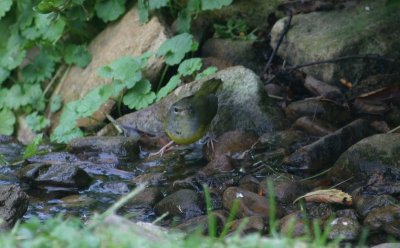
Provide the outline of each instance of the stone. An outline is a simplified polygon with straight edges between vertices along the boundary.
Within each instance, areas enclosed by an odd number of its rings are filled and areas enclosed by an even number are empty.
[[[53,186],[68,187],[80,189],[86,188],[91,182],[91,178],[84,170],[73,164],[55,164],[51,165],[45,164],[29,164],[24,167],[18,171],[18,177],[22,180],[34,185],[39,186],[43,185],[48,186]]]
[[[197,91],[204,82],[213,78],[220,79],[224,82],[216,92],[219,104],[218,112],[211,124],[210,131],[214,132],[217,136],[228,131],[237,130],[259,134],[276,130],[282,129],[285,123],[282,112],[272,103],[263,89],[262,83],[258,76],[252,71],[241,66],[235,66],[221,71],[213,75],[203,79],[186,84],[180,87],[159,102],[147,108],[120,117],[117,121],[120,125],[128,126],[154,133],[158,133],[163,131],[163,121],[165,115],[172,104],[182,98],[191,95]],[[98,132],[99,135],[110,135],[113,131],[113,127],[108,125]]]
[[[400,209],[399,205],[389,205],[384,207],[376,208],[369,213],[364,220],[364,224],[371,230],[380,230],[382,229],[389,234],[397,238],[400,238]]]
[[[352,178],[351,182],[356,182],[360,184],[364,184],[374,175],[380,174],[385,178],[400,178],[400,145],[399,141],[400,137],[400,133],[391,133],[389,134],[377,134],[363,139],[346,150],[337,160],[332,168],[328,173],[328,177],[335,183],[342,182],[350,178]]]
[[[128,206],[149,206],[153,207],[154,205],[162,199],[163,195],[159,187],[149,187],[144,189],[136,195],[125,204]]]
[[[174,216],[179,217],[186,220],[204,214],[204,198],[199,195],[199,194],[192,190],[186,189],[181,189],[167,196],[159,202],[154,207],[156,214],[161,215],[168,212],[170,216]]]
[[[267,218],[269,217],[269,203],[267,198],[254,193],[247,190],[236,187],[229,187],[224,191],[223,198],[223,205],[229,212],[232,208],[235,201],[237,200],[239,205],[237,212],[237,216],[240,218],[251,216],[257,216]],[[281,214],[279,207],[276,207],[277,212],[277,216],[280,216]]]
[[[217,38],[211,38],[204,43],[201,49],[202,56],[206,57],[210,57],[212,56],[219,59],[224,60],[233,65],[241,65],[252,70],[259,75],[262,73],[265,62],[262,55],[262,52],[257,50],[254,46],[254,41],[242,40],[223,39]]]
[[[387,6],[384,1],[369,0],[349,8],[327,12],[317,12],[295,15],[292,20],[291,27],[283,40],[277,54],[289,63],[295,65],[347,56],[371,54],[397,59],[400,57],[400,30],[396,27],[400,26],[400,18],[398,14],[400,5]],[[382,66],[387,66],[389,72],[396,69],[397,64],[378,60],[359,60],[352,59],[339,62],[301,68],[307,73],[320,80],[333,84],[338,83],[341,78],[345,78],[349,81],[356,82],[360,78],[380,73]],[[274,25],[271,32],[271,46],[275,47],[284,28],[288,18],[283,18]]]
[[[331,228],[328,237],[332,240],[339,238],[340,238],[344,241],[356,241],[361,231],[361,227],[357,220],[345,217],[338,217],[331,221],[330,224]]]
[[[10,136],[0,135],[0,154],[4,155],[4,160],[10,163],[22,160],[22,156],[24,151],[24,149],[23,145]],[[2,164],[1,160],[0,164]]]
[[[156,16],[152,17],[150,21],[145,24],[139,23],[139,12],[135,6],[118,21],[110,25],[99,34],[89,45],[88,49],[92,56],[92,60],[86,68],[81,68],[74,66],[68,71],[63,82],[58,85],[53,94],[54,95],[60,95],[65,103],[82,98],[91,90],[100,85],[111,82],[98,76],[98,68],[108,64],[121,57],[126,56],[138,56],[148,51],[155,52],[168,37],[165,29]],[[109,100],[95,113],[92,116],[96,121],[89,119],[90,118],[79,121],[79,126],[86,127],[96,125],[105,119],[105,114],[110,112],[115,103],[115,100]],[[147,68],[145,69],[144,76],[151,81],[156,81],[163,67],[163,60],[160,58],[153,58],[149,60]],[[52,117],[53,128],[57,125],[60,114],[58,113]]]
[[[373,131],[370,127],[368,121],[362,119],[358,119],[328,135],[322,137],[316,141],[297,150],[293,153],[285,158],[283,162],[284,166],[287,166],[288,170],[299,172],[314,172],[326,169],[333,165],[339,156],[351,146],[366,137],[367,137],[373,133]]]
[[[91,153],[96,153],[94,154],[103,153],[112,153],[118,157],[125,158],[137,158],[139,154],[139,147],[136,139],[128,137],[117,136],[115,137],[106,137],[93,136],[89,137],[77,138],[71,141],[68,145],[68,150],[72,153],[76,154]]]
[[[29,198],[27,194],[23,192],[21,188],[17,185],[0,185],[0,218],[5,221],[0,225],[0,230],[10,229],[20,217],[21,218],[25,213],[28,207],[29,202]]]

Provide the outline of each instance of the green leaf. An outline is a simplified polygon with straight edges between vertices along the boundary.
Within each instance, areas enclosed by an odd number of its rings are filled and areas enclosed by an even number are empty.
[[[139,18],[140,23],[144,24],[145,23],[149,20],[149,10],[148,1],[144,0],[138,0],[138,4]]]
[[[10,74],[10,71],[5,68],[0,66],[0,85],[7,79]]]
[[[191,24],[191,12],[186,8],[184,9],[183,9],[178,13],[177,24],[177,29],[178,33],[190,32]]]
[[[180,75],[174,75],[174,76],[170,78],[169,82],[163,87],[161,88],[157,94],[157,98],[156,100],[158,101],[164,97],[168,95],[168,93],[169,93],[177,87],[181,82]]]
[[[195,80],[198,80],[205,77],[215,73],[219,70],[218,69],[217,67],[209,67],[200,73],[196,75]]]
[[[103,20],[105,22],[113,21],[119,18],[125,11],[125,1],[127,0],[97,0],[96,3],[95,8],[97,16]]]
[[[75,64],[79,67],[83,68],[89,64],[92,58],[91,54],[88,51],[85,45],[78,45],[68,44],[65,50],[65,55],[64,59],[67,64]]]
[[[62,19],[59,15],[55,20],[53,14],[38,14],[35,19],[36,29],[40,32],[43,39],[51,42],[54,43],[61,38],[62,34],[63,34],[66,23],[63,18]]]
[[[19,66],[22,62],[25,57],[26,52],[24,48],[23,49],[22,39],[19,35],[14,33],[15,34],[12,34],[8,40],[5,53],[0,55],[0,66],[1,66],[9,70],[12,70]]]
[[[159,9],[159,8],[167,6],[169,2],[169,0],[148,0],[148,5],[150,10]]]
[[[62,103],[62,100],[60,95],[56,95],[52,96],[50,103],[50,112],[53,113],[57,112],[61,107]]]
[[[227,6],[231,4],[232,2],[232,0],[201,0],[201,4],[202,10],[208,10],[219,9],[225,6]]]
[[[99,68],[98,73],[100,77],[107,78],[112,78],[115,80],[121,81],[127,88],[132,88],[137,82],[141,80],[142,76],[141,72],[142,66],[142,58],[135,58],[127,56],[114,61],[110,64]]]
[[[197,42],[193,41],[193,36],[187,33],[183,33],[169,39],[162,44],[158,50],[156,54],[158,56],[164,56],[165,60],[165,62],[169,65],[175,65],[180,63],[184,57],[186,53],[192,51],[193,48]]]
[[[25,117],[25,118],[28,125],[32,130],[33,131],[38,132],[36,131],[40,131],[50,125],[50,120],[41,115],[38,114],[38,112],[34,112]]]
[[[51,78],[52,75],[55,69],[55,65],[54,61],[49,58],[45,53],[42,53],[35,57],[33,61],[22,69],[22,75],[25,81],[29,83],[38,83],[50,78]]]
[[[201,69],[202,65],[202,61],[201,58],[192,58],[190,59],[185,60],[179,65],[178,70],[179,74],[183,76],[187,76],[192,75],[196,72]]]
[[[43,138],[43,134],[38,134],[34,139],[26,148],[23,157],[23,159],[27,159],[37,154],[38,150],[38,146],[42,143]]]
[[[22,106],[25,106],[29,104],[36,106],[39,106],[42,102],[44,105],[44,101],[40,84],[18,84],[14,84],[10,89],[3,89],[0,94],[0,95],[4,95],[4,98],[0,99],[0,106],[1,106],[13,109],[17,109]]]
[[[154,101],[156,97],[155,93],[151,91],[151,85],[149,81],[147,80],[142,80],[137,83],[133,88],[131,88],[123,98],[123,103],[129,107],[131,109],[140,109],[148,106]]]
[[[4,108],[4,109],[0,111],[0,124],[1,122],[0,129],[0,134],[5,135],[10,135],[13,133],[14,129],[14,125],[16,121],[16,119],[12,111],[7,108]]]
[[[12,3],[14,1],[10,0],[1,0],[0,3],[0,19],[5,16],[6,13],[11,9]]]

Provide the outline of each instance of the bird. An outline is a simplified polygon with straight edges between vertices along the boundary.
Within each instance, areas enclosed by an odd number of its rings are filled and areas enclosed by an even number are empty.
[[[223,82],[219,79],[212,79],[203,83],[203,84],[199,90],[191,96],[185,97],[171,105],[164,119],[164,130],[171,141],[157,152],[150,155],[152,156],[160,154],[161,155],[175,143],[181,145],[185,145],[193,143],[202,138],[207,132],[210,125],[218,110],[218,98],[215,93]]]

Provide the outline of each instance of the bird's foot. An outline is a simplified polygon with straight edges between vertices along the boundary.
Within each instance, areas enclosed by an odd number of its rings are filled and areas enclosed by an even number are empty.
[[[204,137],[200,140],[201,144],[205,144],[209,150],[211,147],[211,151],[214,151],[214,143],[216,143],[219,141],[216,139],[216,135],[213,133],[209,133]]]
[[[148,157],[151,157],[160,155],[160,157],[162,157],[164,153],[172,149],[172,147],[174,143],[174,141],[170,141],[169,143],[164,146],[158,151],[154,153],[150,153]]]

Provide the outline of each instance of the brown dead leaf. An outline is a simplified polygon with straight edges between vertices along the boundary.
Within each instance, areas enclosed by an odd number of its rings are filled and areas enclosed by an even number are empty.
[[[352,205],[352,197],[348,194],[340,190],[336,189],[329,189],[325,190],[319,190],[311,192],[308,193],[302,196],[297,198],[293,203],[293,204],[300,200],[304,198],[306,202],[311,202],[330,203],[334,203],[348,205]]]

